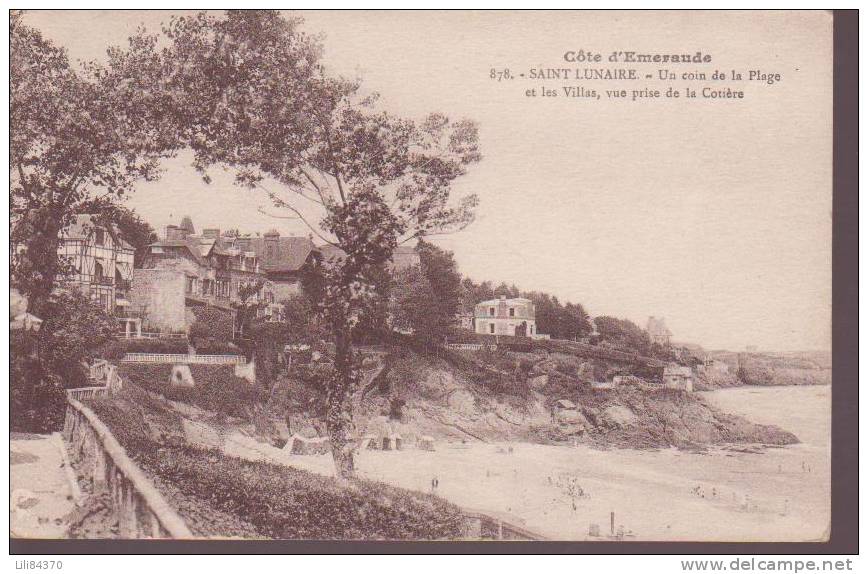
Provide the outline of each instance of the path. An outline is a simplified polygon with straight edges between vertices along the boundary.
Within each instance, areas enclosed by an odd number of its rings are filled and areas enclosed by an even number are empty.
[[[61,538],[66,536],[67,526],[65,518],[75,506],[71,483],[68,478],[62,453],[63,444],[60,434],[44,435],[13,433],[10,444],[11,467],[10,472],[10,536],[24,538]]]

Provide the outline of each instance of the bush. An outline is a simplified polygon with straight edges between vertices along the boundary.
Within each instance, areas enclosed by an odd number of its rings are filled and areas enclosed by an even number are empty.
[[[14,432],[24,432],[45,433],[59,430],[63,423],[66,400],[63,380],[46,371],[36,355],[36,336],[31,332],[10,331],[10,429]]]
[[[213,339],[206,339],[204,340],[197,340],[195,344],[196,352],[197,354],[206,355],[242,355],[242,350],[237,346],[230,342]]]
[[[40,331],[10,331],[10,381],[11,421],[13,430],[25,432],[47,432],[58,430],[63,422],[66,388],[80,387],[89,385],[87,367],[100,347],[112,340],[117,327],[115,320],[79,292],[58,291],[42,304],[41,310],[43,322]]]
[[[190,330],[190,338],[196,342],[202,339],[219,339],[225,341],[231,341],[234,337],[234,325],[235,311],[212,306],[205,306],[201,307],[190,307],[196,319]]]
[[[145,418],[171,418],[172,412],[151,400],[142,400],[127,387],[119,396],[91,398],[90,405],[130,455],[143,469],[185,496],[216,513],[230,514],[241,517],[254,526],[260,535],[281,539],[373,539],[390,540],[448,539],[462,537],[463,519],[460,509],[436,497],[361,479],[351,479],[348,483],[279,465],[245,460],[224,455],[220,451],[153,442]],[[187,519],[188,508],[180,507],[179,511]],[[222,535],[232,536],[240,533],[226,530]]]

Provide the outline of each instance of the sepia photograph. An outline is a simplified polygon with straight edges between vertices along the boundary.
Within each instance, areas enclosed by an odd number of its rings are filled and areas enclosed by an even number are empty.
[[[632,543],[829,543],[833,530],[833,391],[856,386],[857,376],[833,376],[833,23],[830,11],[719,11],[13,10],[9,16],[9,541],[104,541],[106,554],[127,541],[231,541],[238,552],[264,541],[423,542],[460,543],[582,542],[618,551]],[[835,435],[844,456],[856,456],[856,436]]]

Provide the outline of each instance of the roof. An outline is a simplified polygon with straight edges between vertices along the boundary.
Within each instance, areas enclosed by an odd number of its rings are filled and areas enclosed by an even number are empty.
[[[288,237],[271,237],[267,240],[263,237],[243,237],[235,239],[235,246],[245,251],[253,251],[259,260],[261,268],[267,271],[283,272],[288,271],[298,271],[304,265],[315,246],[309,238],[303,237],[290,236]],[[276,252],[269,252],[266,244],[276,245]]]
[[[497,305],[501,303],[511,304],[518,303],[529,303],[533,302],[530,299],[519,297],[516,298],[494,299],[479,302],[478,305],[486,305],[493,306]]]
[[[120,236],[119,232],[110,224],[97,222],[98,215],[94,214],[75,214],[72,221],[62,232],[62,237],[66,239],[71,239],[88,240],[94,228],[102,228],[108,231],[116,243],[122,248],[133,250],[135,249]]]
[[[671,365],[664,365],[664,374],[671,375],[691,375],[692,371],[689,366]]]
[[[557,406],[564,408],[571,409],[575,409],[576,405],[571,401],[565,399],[561,399],[557,401],[556,402]]]
[[[198,243],[195,239],[191,239],[175,239],[171,240],[165,239],[153,243],[148,247],[175,248],[186,248],[193,257],[194,260],[201,265],[205,266],[207,265]]]
[[[403,245],[396,247],[393,251],[391,260],[393,268],[402,269],[418,264],[420,259],[415,247]],[[327,244],[315,247],[326,261],[331,259],[340,260],[345,256],[344,251],[337,247],[332,245]]]

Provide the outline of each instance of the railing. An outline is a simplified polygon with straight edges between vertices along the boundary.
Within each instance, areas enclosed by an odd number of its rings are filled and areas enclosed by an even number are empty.
[[[106,286],[112,286],[114,283],[114,278],[107,276],[95,276],[94,282],[99,285]]]
[[[123,338],[136,339],[175,339],[180,340],[188,338],[186,333],[171,333],[149,332],[142,332],[138,334],[134,332],[130,332],[130,336]],[[125,330],[122,331],[126,334]]]
[[[89,375],[91,379],[98,382],[105,383],[107,379],[110,365],[106,360],[100,359],[96,359],[89,367]]]
[[[472,538],[502,540],[543,541],[547,539],[541,535],[502,519],[479,511],[465,510],[463,514],[470,530],[467,534]]]
[[[71,459],[77,464],[79,472],[87,476],[93,493],[107,493],[117,519],[121,538],[193,538],[192,533],[181,518],[133,462],[108,429],[93,412],[68,392],[64,437],[70,448]],[[86,389],[75,389],[80,393]]]
[[[70,389],[67,390],[67,397],[79,401],[90,398],[107,394],[107,386],[91,386],[89,387],[82,387]]]
[[[93,364],[89,366],[89,378],[99,386],[87,387],[93,389],[101,388],[106,389],[110,392],[114,392],[120,389],[123,384],[121,377],[117,372],[117,367],[105,360],[101,359],[96,359]]]
[[[492,350],[496,350],[497,346],[493,344],[469,343],[446,343],[446,348],[454,350],[469,350],[476,351],[486,349]]]
[[[131,353],[127,353],[122,360],[122,362],[153,363],[194,364],[247,364],[247,357],[236,355],[205,355],[171,354]]]

